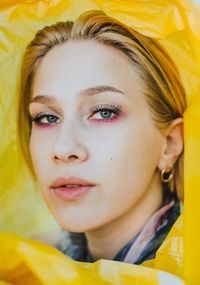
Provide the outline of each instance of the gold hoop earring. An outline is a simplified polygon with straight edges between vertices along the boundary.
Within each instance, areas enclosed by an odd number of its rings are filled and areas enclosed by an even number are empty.
[[[174,175],[174,171],[172,166],[172,168],[168,167],[164,168],[161,172],[161,181],[165,183],[170,182],[172,179]]]

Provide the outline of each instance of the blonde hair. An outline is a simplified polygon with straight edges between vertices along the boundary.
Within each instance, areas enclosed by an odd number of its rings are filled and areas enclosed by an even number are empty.
[[[29,151],[29,139],[31,131],[31,122],[28,110],[28,106],[31,95],[31,89],[33,80],[41,61],[50,49],[56,46],[71,40],[87,40],[92,39],[102,44],[116,48],[125,54],[137,69],[146,86],[145,93],[154,120],[156,125],[160,130],[164,129],[175,119],[182,116],[186,106],[185,93],[179,77],[179,74],[175,66],[166,52],[154,39],[142,35],[100,11],[89,11],[84,13],[75,21],[59,22],[50,26],[46,26],[42,30],[38,31],[35,37],[27,47],[22,66],[21,81],[21,96],[19,106],[19,135],[22,151],[32,172],[32,164]],[[175,179],[176,189],[180,197],[182,196],[183,186],[183,162],[181,157],[176,161],[175,170]]]

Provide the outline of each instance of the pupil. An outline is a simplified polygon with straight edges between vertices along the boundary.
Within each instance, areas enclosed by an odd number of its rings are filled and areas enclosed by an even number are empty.
[[[110,117],[111,113],[111,111],[105,110],[103,111],[101,111],[101,115],[103,118],[107,118]]]

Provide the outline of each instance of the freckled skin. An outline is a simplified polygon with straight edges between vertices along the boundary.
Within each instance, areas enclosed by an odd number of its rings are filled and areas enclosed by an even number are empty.
[[[76,232],[86,232],[88,237],[93,232],[105,233],[113,232],[118,228],[118,233],[124,232],[131,237],[133,232],[141,228],[149,217],[161,205],[161,185],[159,172],[157,168],[164,140],[163,136],[155,126],[143,93],[144,84],[125,55],[113,48],[104,46],[91,40],[66,43],[56,47],[49,51],[42,61],[36,74],[33,86],[33,97],[41,94],[55,96],[57,101],[52,106],[36,103],[30,105],[30,115],[40,112],[47,111],[58,117],[60,121],[43,128],[33,124],[30,140],[30,150],[36,175],[39,182],[42,194],[50,210],[57,221],[64,229]],[[63,175],[80,177],[93,183],[97,186],[79,201],[62,201],[49,190],[50,184],[58,177]],[[119,103],[122,111],[115,120],[103,121],[100,113],[90,115],[90,110],[94,105]],[[81,97],[80,91],[87,88],[102,85],[113,86],[123,91],[125,95],[113,92],[102,93],[89,97]],[[75,159],[68,159],[71,155]]]

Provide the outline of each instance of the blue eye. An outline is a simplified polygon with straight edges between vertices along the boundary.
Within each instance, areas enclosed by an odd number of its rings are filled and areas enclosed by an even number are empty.
[[[48,115],[43,117],[44,119],[46,116],[47,121],[50,123],[56,122],[57,121],[57,117],[52,115]]]
[[[90,111],[91,114],[90,117],[91,118],[95,120],[109,121],[113,119],[115,119],[120,116],[121,110],[121,106],[112,104],[111,105],[107,105],[107,104],[105,105],[98,105],[93,107]]]
[[[39,113],[37,114],[31,118],[32,121],[39,125],[46,125],[50,124],[57,123],[59,119],[58,118],[57,116],[51,114]]]
[[[105,119],[111,118],[114,113],[112,110],[107,109],[97,112],[96,111],[96,115],[98,112],[102,118]]]

